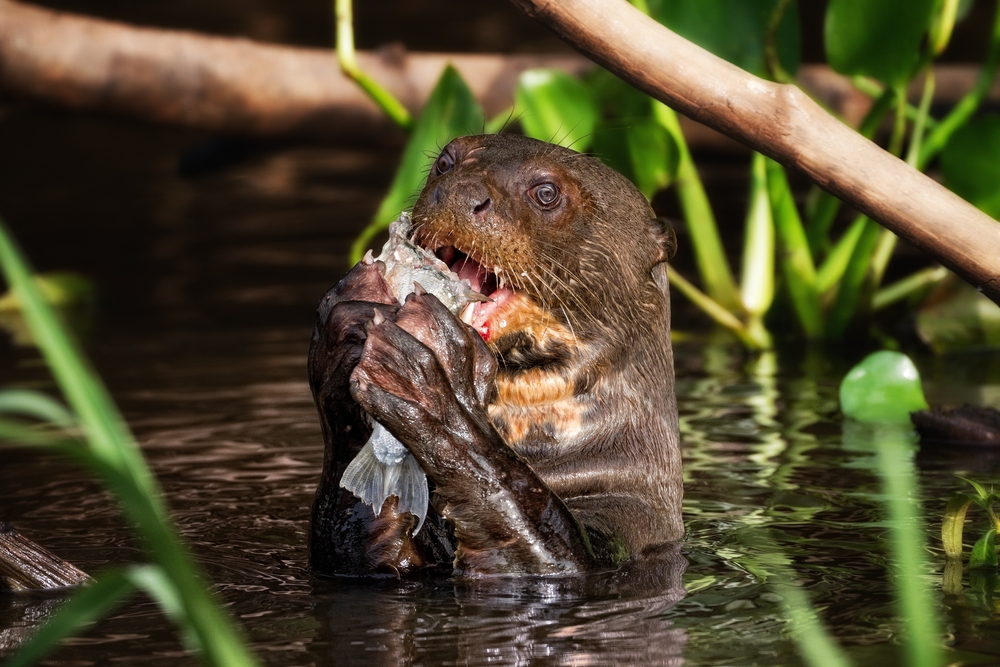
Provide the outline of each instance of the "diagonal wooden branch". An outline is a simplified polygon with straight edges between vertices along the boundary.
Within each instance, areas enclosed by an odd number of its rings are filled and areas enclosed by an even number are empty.
[[[680,37],[621,0],[511,0],[526,13],[549,27],[566,41],[631,84],[695,120],[728,135],[790,167],[800,169],[824,189],[847,202],[951,268],[995,302],[1000,303],[1000,225],[928,177],[915,170],[829,115],[795,86],[776,84],[757,78]]]

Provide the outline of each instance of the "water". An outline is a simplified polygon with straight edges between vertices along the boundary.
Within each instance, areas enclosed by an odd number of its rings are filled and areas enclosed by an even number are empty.
[[[313,579],[306,566],[307,518],[323,455],[319,426],[305,378],[305,359],[315,302],[343,270],[347,244],[370,213],[392,170],[392,154],[289,146],[263,151],[246,162],[192,181],[176,176],[177,156],[203,138],[191,133],[37,111],[9,114],[0,124],[0,141],[10,157],[0,168],[0,208],[40,267],[83,270],[101,285],[99,305],[73,319],[165,489],[173,515],[221,597],[241,623],[263,662],[273,665],[800,665],[788,633],[776,573],[788,569],[821,610],[821,617],[857,664],[903,664],[888,572],[888,528],[873,452],[843,438],[836,400],[836,383],[862,352],[799,351],[748,359],[738,348],[703,335],[677,342],[677,388],[684,442],[687,537],[681,548],[636,571],[574,579],[366,581]],[[107,496],[79,469],[45,453],[0,449],[0,517],[89,572],[142,559],[142,552]],[[994,663],[1000,654],[994,599],[966,572],[963,595],[943,595],[938,519],[948,497],[964,488],[956,472],[988,483],[1000,477],[1000,457],[990,452],[924,449],[913,463],[928,521],[928,584],[934,592],[954,664]],[[153,603],[138,596],[59,650],[46,665],[193,664]],[[917,359],[931,402],[1000,404],[1000,353]],[[58,605],[59,596],[0,597],[0,644],[9,645]],[[34,352],[0,342],[0,379],[23,386],[52,387]],[[679,328],[692,329],[692,315],[680,307]],[[972,509],[970,531],[984,529],[983,517]],[[62,156],[55,168],[43,155]]]

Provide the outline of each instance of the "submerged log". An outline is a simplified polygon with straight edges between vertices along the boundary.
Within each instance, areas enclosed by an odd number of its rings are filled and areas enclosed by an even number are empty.
[[[995,447],[1000,446],[1000,411],[988,407],[964,405],[954,409],[937,408],[912,413],[911,418],[923,441],[964,445],[982,445]]]
[[[22,591],[59,588],[79,585],[89,582],[90,578],[87,574],[23,536],[7,523],[0,522],[0,591]]]
[[[796,86],[776,84],[756,77],[675,34],[623,0],[511,0],[525,12],[548,27],[573,46],[637,88],[695,120],[808,175],[815,183],[939,260],[1000,305],[1000,225],[968,203],[834,118]]]

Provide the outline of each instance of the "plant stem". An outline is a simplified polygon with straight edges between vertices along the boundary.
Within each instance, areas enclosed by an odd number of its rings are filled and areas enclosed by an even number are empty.
[[[820,295],[824,295],[837,286],[847,268],[856,246],[867,224],[867,218],[863,216],[858,216],[829,253],[817,273],[817,290]]]
[[[777,163],[770,159],[766,162],[768,190],[780,249],[779,255],[782,271],[794,308],[807,338],[816,338],[822,334],[823,321],[820,307],[816,273],[803,226],[794,202],[784,169]]]
[[[87,362],[78,344],[63,328],[51,306],[45,301],[32,277],[30,267],[0,218],[0,267],[12,291],[16,292],[21,304],[21,311],[35,341],[86,434],[91,452],[111,473],[103,480],[114,492],[151,556],[167,573],[180,595],[184,613],[197,633],[196,644],[208,665],[255,665],[256,661],[240,640],[231,619],[216,605],[200,580],[199,570],[181,543],[166,508],[159,485],[147,465],[131,433],[103,383]]]
[[[916,163],[918,169],[923,170],[927,165],[944,147],[954,132],[967,122],[972,115],[979,107],[991,88],[1000,58],[1000,5],[995,11],[987,56],[974,88],[961,99],[946,117],[933,128],[923,145]]]
[[[944,664],[940,643],[942,635],[938,622],[935,603],[923,578],[930,572],[925,557],[925,534],[923,517],[917,500],[919,493],[914,459],[916,434],[908,423],[905,427],[880,424],[875,433],[876,458],[883,489],[887,500],[887,511],[890,524],[890,554],[896,570],[895,583],[899,613],[906,631],[904,647],[907,655],[905,664],[915,667],[937,667]]]
[[[827,338],[835,339],[841,337],[846,331],[853,318],[860,313],[858,306],[863,303],[862,293],[869,267],[869,260],[879,240],[882,229],[879,225],[865,216],[862,216],[859,237],[839,283],[836,298],[828,316],[826,331]]]
[[[913,294],[937,284],[948,276],[949,272],[946,268],[939,266],[925,269],[916,272],[879,290],[872,299],[872,312],[876,312],[902,300]]]
[[[772,79],[778,82],[796,84],[794,77],[785,70],[780,60],[777,48],[777,33],[787,10],[792,0],[779,0],[770,14],[764,45],[764,56],[766,67]]]
[[[768,193],[767,170],[767,158],[763,155],[755,152],[752,156],[751,173],[751,184],[745,228],[741,288],[741,299],[746,311],[751,317],[760,318],[768,309],[773,301],[774,289],[774,268],[775,242],[774,224]]]
[[[360,70],[356,60],[354,42],[352,0],[335,0],[336,32],[336,50],[339,65],[344,74],[356,82],[363,91],[402,129],[406,131],[411,130],[414,122],[410,113],[393,95]]]
[[[733,332],[749,350],[755,350],[769,349],[771,345],[770,337],[765,330],[762,336],[759,331],[751,332],[748,327],[729,311],[716,302],[688,281],[672,267],[668,267],[668,275],[671,285],[679,290],[686,297],[718,324]]]
[[[664,104],[653,101],[654,118],[670,133],[678,148],[679,156],[675,186],[688,228],[699,272],[707,294],[719,305],[733,312],[738,312],[742,309],[737,289],[721,241],[715,217],[682,132],[676,113]]]

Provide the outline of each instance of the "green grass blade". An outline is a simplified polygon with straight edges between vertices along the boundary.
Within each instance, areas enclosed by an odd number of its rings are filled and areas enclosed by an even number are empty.
[[[945,267],[937,266],[918,271],[879,290],[872,299],[872,312],[876,312],[905,299],[916,293],[929,289],[947,278],[949,272]]]
[[[823,321],[820,306],[816,272],[805,231],[791,192],[784,169],[778,163],[768,159],[766,163],[769,194],[780,250],[779,254],[782,272],[795,310],[807,338],[819,338],[823,331]]]
[[[54,649],[61,640],[70,637],[86,625],[98,620],[120,603],[123,598],[134,591],[134,585],[123,571],[117,570],[101,574],[91,583],[80,589],[57,611],[7,663],[7,667],[26,667],[35,663]]]
[[[980,106],[992,87],[1000,58],[1000,5],[995,10],[987,56],[974,86],[932,130],[922,144],[916,164],[918,169],[922,170],[939,154],[953,134],[969,120]]]
[[[810,667],[848,667],[852,664],[844,651],[836,642],[820,621],[805,592],[799,587],[789,583],[779,588],[782,599],[783,612],[804,663]]]
[[[8,390],[0,390],[0,414],[21,414],[65,428],[73,428],[76,424],[76,418],[62,404],[46,394],[32,390],[6,389]]]
[[[841,279],[834,303],[828,315],[826,330],[827,337],[834,338],[842,336],[847,330],[853,318],[858,314],[859,306],[864,304],[863,293],[870,266],[870,260],[880,237],[882,229],[878,224],[865,217],[863,228]]]
[[[760,318],[769,308],[773,302],[774,288],[774,258],[775,232],[768,192],[766,157],[756,152],[752,155],[750,192],[745,226],[744,247],[741,286],[741,299],[747,313],[754,318]]]
[[[826,294],[839,283],[849,264],[858,242],[861,238],[867,226],[867,219],[863,216],[858,216],[837,242],[817,271],[816,283],[818,292],[822,295]]]
[[[182,597],[186,614],[200,636],[200,645],[205,647],[204,661],[211,665],[252,665],[257,663],[240,639],[231,620],[217,607],[199,578],[197,568],[181,543],[167,513],[160,489],[128,428],[104,385],[86,361],[77,343],[65,330],[55,312],[42,296],[32,276],[29,266],[0,219],[0,267],[11,289],[19,298],[25,320],[39,348],[79,421],[87,440],[89,453],[97,460],[96,467],[132,522],[150,554],[170,576]]]
[[[739,312],[741,308],[739,295],[721,240],[714,214],[684,137],[676,114],[673,110],[659,102],[653,102],[654,117],[670,134],[676,145],[679,153],[675,186],[687,225],[698,268],[706,293],[717,303],[731,312]]]
[[[752,330],[727,310],[698,289],[675,270],[668,266],[668,275],[671,286],[677,289],[695,305],[718,324],[733,332],[748,349],[755,350],[770,349],[772,342],[766,330]]]
[[[914,461],[917,437],[912,425],[883,425],[873,429],[873,438],[876,444],[878,471],[887,500],[887,512],[890,525],[890,557],[896,571],[894,579],[899,610],[905,629],[904,647],[906,652],[905,664],[915,667],[938,667],[944,663],[942,647],[943,635],[937,612],[937,606],[926,579],[931,570],[926,560],[925,539],[926,532],[922,512],[916,500],[919,496],[916,467]]]

